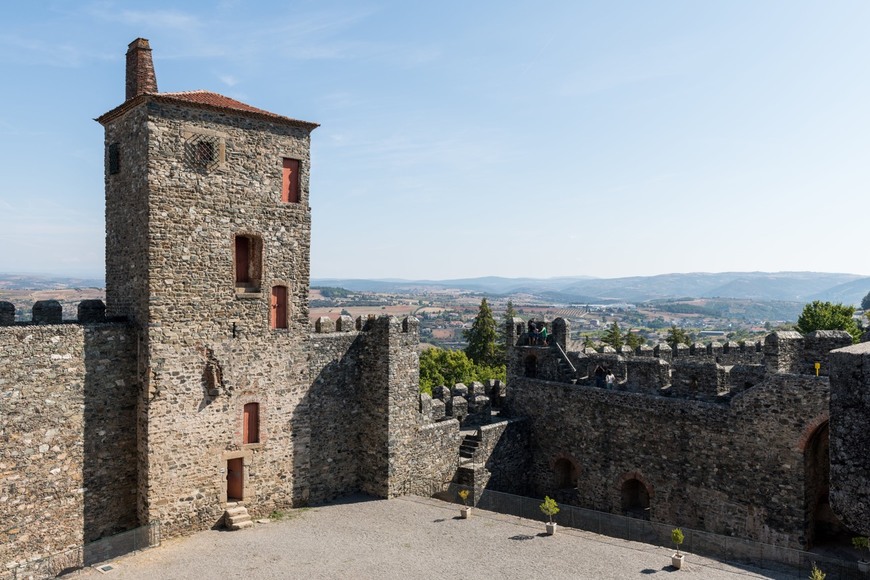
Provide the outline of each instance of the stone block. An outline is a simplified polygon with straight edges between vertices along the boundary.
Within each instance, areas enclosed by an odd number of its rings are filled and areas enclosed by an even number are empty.
[[[55,300],[44,300],[35,302],[32,309],[32,319],[35,324],[58,324],[62,323],[62,307],[59,301]]]
[[[10,325],[14,324],[15,318],[15,307],[12,303],[4,301],[0,301],[0,326],[6,325]]]

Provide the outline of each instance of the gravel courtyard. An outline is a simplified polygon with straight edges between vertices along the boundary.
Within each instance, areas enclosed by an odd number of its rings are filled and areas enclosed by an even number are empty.
[[[433,499],[413,497],[377,501],[365,496],[354,496],[339,503],[288,512],[284,519],[257,525],[254,529],[236,532],[210,531],[164,541],[161,546],[111,561],[112,570],[104,574],[94,569],[83,570],[76,577],[106,580],[151,578],[163,580],[214,578],[279,579],[487,579],[512,578],[533,579],[604,579],[653,578],[676,580],[684,576],[707,580],[760,578],[791,579],[798,576],[737,567],[689,554],[681,571],[670,568],[671,549],[615,539],[561,527],[553,537],[542,536],[543,523],[478,510],[467,520],[458,519],[458,507]]]

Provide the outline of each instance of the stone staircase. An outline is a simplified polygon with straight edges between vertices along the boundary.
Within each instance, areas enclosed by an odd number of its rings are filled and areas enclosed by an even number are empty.
[[[476,431],[474,432],[465,434],[464,438],[460,445],[459,453],[461,462],[464,459],[472,459],[481,442],[481,440]]]
[[[240,502],[228,502],[224,517],[224,525],[229,530],[240,530],[254,527],[254,523],[244,505]]]

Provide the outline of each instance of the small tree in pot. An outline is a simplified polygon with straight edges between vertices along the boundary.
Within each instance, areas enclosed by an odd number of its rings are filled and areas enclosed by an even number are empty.
[[[674,528],[671,533],[671,538],[676,548],[676,553],[672,555],[672,566],[676,569],[680,569],[682,565],[684,557],[680,550],[680,547],[684,541],[684,534],[680,528]]]
[[[852,538],[852,545],[860,551],[864,551],[870,554],[870,537],[864,536],[857,536]],[[858,562],[859,570],[864,573],[870,571],[870,558],[866,558],[862,557]]]
[[[467,501],[469,494],[469,490],[463,489],[458,492],[458,496],[463,502],[463,506],[461,509],[461,519],[467,519],[471,512],[471,507],[467,505]]]
[[[556,501],[548,496],[545,496],[544,501],[539,507],[542,512],[549,517],[549,521],[546,524],[547,535],[552,535],[555,533],[557,524],[553,520],[553,516],[559,513],[560,509]]]

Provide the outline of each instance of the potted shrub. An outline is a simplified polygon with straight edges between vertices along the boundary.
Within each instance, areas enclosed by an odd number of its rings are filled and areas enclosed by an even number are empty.
[[[811,573],[809,577],[808,576],[809,580],[825,580],[826,574],[820,570],[817,566],[815,562],[812,562],[812,568]]]
[[[463,502],[463,506],[460,513],[462,519],[467,519],[470,515],[472,507],[467,505],[467,501],[469,494],[469,490],[463,489],[458,492],[458,496]]]
[[[859,550],[859,552],[863,550],[870,554],[870,537],[863,536],[852,537],[852,545]],[[863,573],[870,571],[870,557],[866,558],[862,557],[858,562],[858,568]]]
[[[553,516],[557,514],[560,510],[556,501],[548,496],[545,496],[544,501],[539,507],[542,512],[549,517],[549,521],[546,524],[546,531],[547,535],[552,535],[555,533],[557,524],[553,520]]]
[[[676,569],[680,569],[682,565],[684,556],[680,551],[680,547],[685,539],[682,530],[679,528],[674,528],[671,533],[671,537],[672,541],[676,547],[676,553],[672,555],[672,566]]]

